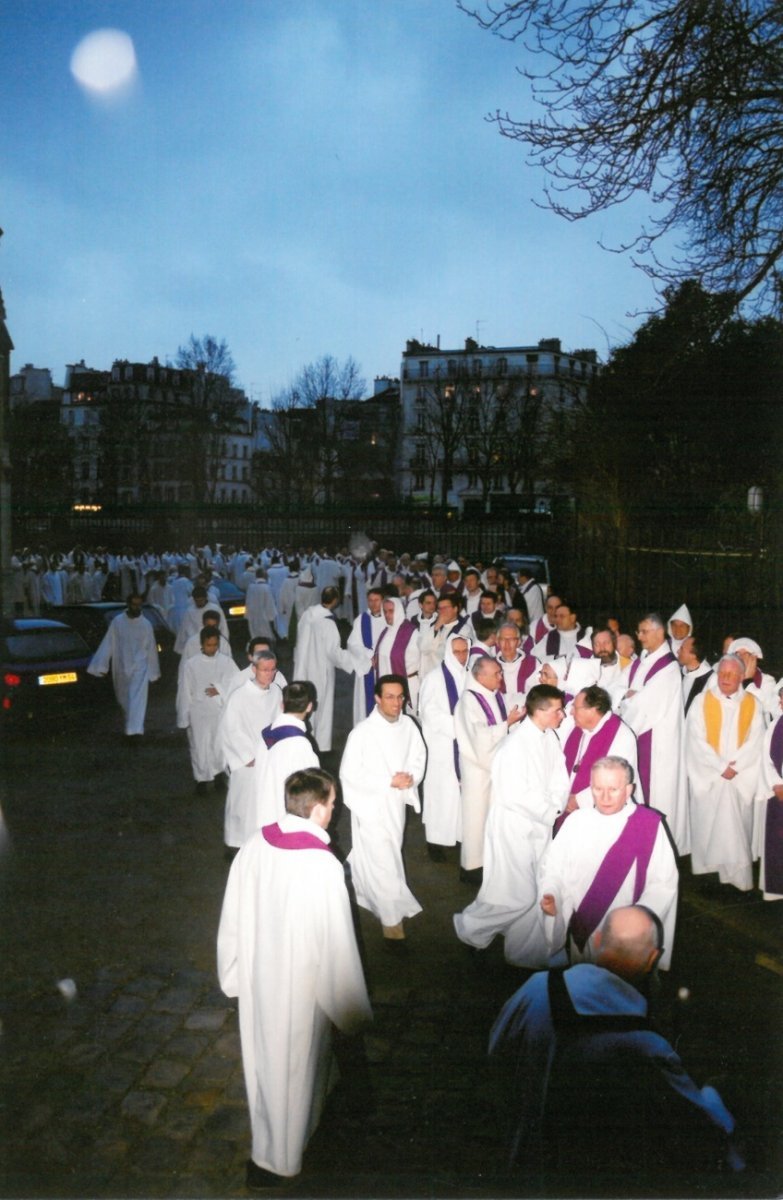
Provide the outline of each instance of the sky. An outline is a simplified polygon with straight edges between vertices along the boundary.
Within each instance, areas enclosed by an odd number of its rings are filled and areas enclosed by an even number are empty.
[[[499,108],[521,118],[533,113],[517,68],[525,51],[484,31],[448,0],[33,0],[5,6],[0,56],[0,281],[14,350],[12,372],[27,363],[49,368],[59,384],[70,361],[108,370],[115,359],[171,361],[191,333],[226,338],[237,367],[237,382],[265,407],[304,365],[326,354],[358,361],[369,386],[376,375],[396,376],[409,337],[459,349],[469,335],[490,346],[524,345],[559,336],[566,351],[594,346],[604,361],[611,347],[626,342],[656,302],[651,283],[628,260],[599,246],[631,235],[645,210],[642,201],[574,224],[538,208],[544,178],[526,164],[523,148],[501,136],[485,116]],[[98,94],[79,83],[71,71],[71,56],[84,36],[107,27],[125,32],[135,48],[137,76],[114,93]]]

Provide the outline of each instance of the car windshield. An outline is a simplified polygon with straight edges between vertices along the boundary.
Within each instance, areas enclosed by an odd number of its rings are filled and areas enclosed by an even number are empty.
[[[90,657],[90,651],[82,638],[76,631],[68,629],[44,629],[36,631],[25,631],[8,636],[5,640],[8,661],[18,663],[77,659]]]

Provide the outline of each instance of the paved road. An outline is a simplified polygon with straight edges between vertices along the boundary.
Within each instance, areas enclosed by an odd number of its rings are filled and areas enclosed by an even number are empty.
[[[243,1196],[248,1129],[234,1005],[217,988],[214,971],[215,935],[227,870],[222,851],[222,800],[193,795],[185,738],[173,728],[173,683],[169,677],[153,688],[146,739],[136,750],[124,745],[117,713],[110,701],[85,719],[37,725],[6,743],[3,807],[7,831],[0,861],[2,986],[1,994],[2,1196]],[[290,1194],[301,1196],[519,1196],[519,1183],[503,1174],[503,1115],[484,1052],[492,1018],[523,976],[504,965],[498,944],[478,964],[453,935],[450,916],[474,895],[458,882],[456,862],[429,863],[418,817],[409,820],[405,854],[411,885],[425,911],[409,924],[409,950],[402,962],[385,952],[377,922],[362,911],[359,924],[376,1021],[365,1040],[367,1065],[346,1063],[349,1085],[338,1090],[306,1157],[305,1170]],[[698,1083],[717,1076],[742,1128],[751,1168],[732,1194],[773,1197],[781,1188],[780,1011],[783,952],[779,907],[685,877],[673,970],[661,989],[661,1016]],[[346,732],[349,688],[340,687],[338,733]],[[341,847],[349,847],[349,820],[342,814],[337,828]],[[69,1000],[58,985],[73,979],[77,994]],[[686,1005],[673,998],[682,986],[691,992]]]

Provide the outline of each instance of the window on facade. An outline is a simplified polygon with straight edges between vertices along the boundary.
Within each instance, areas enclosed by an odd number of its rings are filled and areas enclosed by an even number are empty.
[[[237,499],[238,493],[236,488],[232,488],[231,493],[231,499],[232,503],[237,503]]]
[[[447,363],[447,373],[449,378],[454,378],[457,374],[457,364],[455,359],[449,359]]]
[[[427,378],[429,373],[429,363],[426,359],[419,362],[419,374],[420,378]]]
[[[422,411],[417,414],[416,426],[415,428],[418,433],[425,433],[425,415]]]
[[[483,366],[482,361],[479,357],[473,360],[472,369],[474,376],[480,376],[482,373],[482,368]]]
[[[421,473],[415,473],[413,483],[414,490],[420,491],[424,489],[425,485],[424,475]]]
[[[506,357],[500,357],[496,363],[496,370],[498,375],[503,376],[507,374],[508,370],[508,361]]]

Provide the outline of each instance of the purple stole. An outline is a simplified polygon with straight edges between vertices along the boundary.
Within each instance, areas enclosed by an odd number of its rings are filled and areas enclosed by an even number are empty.
[[[374,691],[375,673],[371,664],[370,670],[364,675],[363,684],[365,710],[366,715],[370,715],[375,704]],[[372,626],[371,615],[368,610],[361,614],[360,623],[362,642],[367,649],[373,650]]]
[[[638,773],[643,792],[645,803],[650,804],[650,791],[653,729],[651,729],[637,735],[638,761]],[[677,660],[672,653],[668,652],[659,659],[647,675],[641,687],[646,686],[658,672]],[[629,675],[629,684],[632,685],[642,660],[638,658],[632,663]]]
[[[571,783],[571,792],[575,794],[590,785],[591,766],[597,759],[607,755],[618,729],[622,722],[618,716],[611,714],[608,720],[596,736],[591,739],[581,762],[577,763],[576,758],[583,731],[578,726],[574,728],[565,743],[564,752],[567,769],[570,776],[577,769]],[[564,812],[557,817],[554,825],[553,836],[555,836],[570,813]]]
[[[541,666],[535,658],[528,656],[521,661],[517,675],[517,691],[522,692],[525,684],[529,678],[534,672],[537,666]],[[506,695],[507,691],[505,680],[505,675],[503,674],[500,687],[500,692]],[[497,660],[502,666],[502,661],[499,657]]]
[[[494,726],[498,723],[496,715],[486,698],[480,694],[472,691],[471,694],[473,694],[484,712],[489,726]],[[507,720],[507,714],[502,696],[499,690],[495,695],[503,721]]]
[[[279,849],[288,850],[320,849],[331,853],[331,847],[322,841],[315,835],[305,831],[290,833],[284,832],[276,822],[261,828],[261,832],[267,843]]]
[[[441,664],[450,712],[453,716],[459,696],[456,683],[451,673],[445,664]],[[453,754],[455,771],[457,779],[461,781],[461,776],[459,760],[459,752],[457,740],[453,738]]]
[[[534,645],[540,641],[548,634],[549,630],[548,626],[544,623],[544,617],[540,617],[532,634]]]
[[[267,748],[270,749],[275,745],[284,740],[295,737],[306,737],[306,733],[295,726],[285,725],[273,729],[271,725],[262,730],[261,736]]]
[[[407,679],[407,672],[405,662],[405,654],[408,644],[416,630],[411,622],[405,618],[398,628],[390,652],[390,661],[393,673]],[[377,656],[382,641],[387,636],[390,627],[386,626],[377,643],[376,652]]]
[[[775,894],[783,894],[783,802],[773,794],[769,798],[767,804],[764,841],[764,876],[765,892]],[[778,775],[783,775],[783,717],[779,717],[774,727],[770,745],[770,758]]]
[[[647,870],[662,817],[657,811],[638,805],[627,821],[620,835],[607,852],[597,871],[593,881],[578,907],[572,915],[568,930],[580,952],[598,927],[611,906],[630,870],[635,864],[635,874],[632,903],[636,904],[644,891]]]

